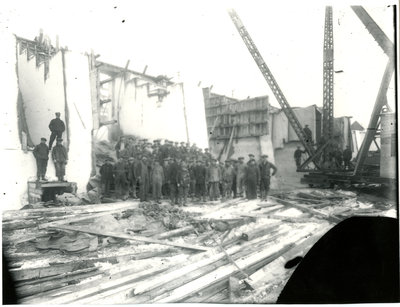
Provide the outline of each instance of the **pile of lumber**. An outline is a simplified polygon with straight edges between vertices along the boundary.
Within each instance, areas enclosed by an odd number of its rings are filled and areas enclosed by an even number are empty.
[[[282,288],[293,270],[282,269],[287,261],[305,254],[320,237],[336,224],[353,212],[342,205],[353,200],[356,196],[325,190],[321,192],[317,191],[299,190],[283,195],[271,196],[267,202],[236,199],[221,203],[190,204],[179,213],[185,220],[181,227],[170,230],[162,228],[147,232],[140,228],[113,229],[96,224],[104,218],[111,221],[113,217],[121,219],[142,214],[143,210],[138,202],[120,202],[109,204],[12,211],[3,212],[3,246],[12,267],[11,273],[15,280],[21,304],[57,304],[72,303],[81,304],[146,303],[255,302],[259,303],[267,301],[253,299],[245,294],[261,298],[268,287],[274,286],[275,292]],[[61,235],[65,242],[70,243],[82,237],[95,244],[75,252],[37,249],[41,240],[55,242]],[[330,206],[320,206],[321,202],[330,202]],[[348,209],[338,214],[340,208]],[[164,215],[156,214],[161,220]]]

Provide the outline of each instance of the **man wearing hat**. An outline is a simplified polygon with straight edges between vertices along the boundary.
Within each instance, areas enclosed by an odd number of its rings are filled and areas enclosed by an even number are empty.
[[[127,199],[127,189],[128,185],[126,171],[126,161],[121,157],[120,157],[114,166],[115,182],[115,188],[116,196],[119,198],[123,199]]]
[[[267,199],[268,194],[270,186],[271,169],[273,170],[272,175],[273,176],[275,175],[277,171],[277,167],[272,163],[267,160],[268,156],[268,155],[264,154],[263,156],[262,154],[262,159],[259,166],[260,172],[260,183],[261,199],[266,201]]]
[[[301,158],[302,154],[306,153],[305,152],[303,149],[302,151],[300,146],[297,146],[297,148],[294,153],[294,157],[296,165],[296,168],[299,169],[301,165]]]
[[[347,145],[345,150],[343,152],[343,156],[344,166],[346,170],[350,168],[350,162],[352,158],[352,152],[349,145]]]
[[[127,175],[128,183],[128,187],[130,195],[134,198],[136,198],[136,186],[137,182],[136,178],[136,174],[135,172],[137,164],[135,163],[135,159],[134,157],[130,157],[128,158],[128,162],[126,165]]]
[[[139,183],[139,194],[140,200],[141,202],[149,200],[148,199],[149,188],[150,180],[150,175],[148,166],[147,162],[147,158],[144,154],[141,161],[138,164],[135,172]]]
[[[206,178],[206,169],[204,165],[202,160],[198,159],[196,165],[193,170],[194,177],[195,181],[195,194],[196,196],[200,201],[202,197],[204,202],[205,201],[206,191],[206,182],[205,184]]]
[[[47,167],[49,157],[49,149],[47,145],[46,144],[46,138],[42,137],[41,140],[40,144],[36,145],[33,151],[33,154],[36,160],[37,168],[37,181],[41,180],[39,179],[46,180],[45,175],[46,175]]]
[[[234,169],[232,165],[230,160],[225,160],[225,165],[222,169],[222,197],[226,199],[230,199],[232,194],[232,187],[234,176]]]
[[[309,125],[305,125],[305,127],[303,129],[304,135],[305,133],[305,141],[311,145],[312,145],[312,132],[309,128]]]
[[[105,162],[101,167],[99,171],[101,176],[101,178],[102,194],[105,196],[109,196],[110,192],[110,186],[114,179],[113,166],[111,162],[114,161],[110,158],[107,158]]]
[[[211,159],[211,165],[207,168],[206,177],[206,184],[207,186],[209,183],[210,188],[209,186],[210,201],[214,201],[218,200],[220,194],[219,185],[222,180],[221,171],[220,167],[217,165],[217,161],[215,158]]]
[[[170,194],[171,204],[176,204],[177,206],[180,202],[179,188],[180,186],[182,175],[181,159],[177,156],[174,161],[170,164],[168,178],[169,176],[170,188]]]
[[[162,185],[165,180],[164,175],[163,167],[160,165],[159,161],[156,160],[152,169],[151,175],[151,179],[153,200],[160,204],[161,202]]]
[[[170,186],[169,188],[170,183],[169,170],[170,166],[169,165],[170,159],[169,157],[165,157],[163,163],[164,181],[162,187],[162,195],[166,198],[170,197]]]
[[[55,167],[56,171],[56,175],[59,181],[64,181],[65,171],[65,167],[68,161],[68,154],[66,149],[62,144],[63,139],[59,138],[56,141],[56,146],[53,148],[52,153],[52,157]]]
[[[249,155],[250,158],[245,169],[245,176],[246,194],[246,198],[250,200],[252,199],[256,199],[257,197],[257,187],[260,181],[260,172],[257,165],[253,155]]]
[[[244,186],[245,170],[246,167],[244,163],[244,157],[239,157],[238,159],[238,163],[236,169],[237,179],[236,183],[237,193],[238,197],[243,197]]]
[[[55,112],[56,118],[51,120],[49,126],[49,128],[51,132],[49,144],[49,150],[53,149],[52,148],[53,143],[56,137],[61,139],[62,137],[62,135],[65,130],[65,126],[64,122],[60,119],[60,112]]]

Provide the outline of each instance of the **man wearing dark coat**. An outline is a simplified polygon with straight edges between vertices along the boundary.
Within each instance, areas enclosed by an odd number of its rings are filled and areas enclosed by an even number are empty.
[[[149,188],[150,182],[150,176],[149,169],[147,163],[147,158],[144,154],[139,164],[138,162],[136,173],[137,179],[139,183],[139,194],[140,200],[141,202],[149,200],[148,199]]]
[[[170,165],[169,170],[168,176],[170,183],[170,193],[171,203],[174,204],[178,205],[180,202],[179,192],[180,182],[180,178],[182,178],[182,172],[180,162],[180,158],[176,157],[174,162]]]
[[[121,158],[119,158],[117,162],[116,162],[114,166],[115,184],[115,188],[116,196],[122,198],[126,196],[127,189],[127,185],[126,166],[126,162]]]
[[[110,192],[110,187],[112,182],[114,178],[113,170],[113,166],[111,163],[112,160],[109,157],[101,167],[99,171],[101,176],[101,178],[102,194],[105,196],[109,196]]]
[[[350,146],[346,146],[346,148],[343,152],[343,156],[344,166],[346,170],[350,168],[350,162],[352,158],[352,152],[350,148]]]
[[[130,195],[134,198],[136,198],[136,182],[137,184],[136,177],[136,165],[135,160],[133,157],[129,157],[128,162],[126,166],[127,168],[127,172],[128,186]]]
[[[305,125],[305,128],[304,126],[303,131],[306,137],[305,140],[310,145],[312,145],[312,132],[309,127],[309,125]]]
[[[209,191],[210,201],[217,201],[220,195],[220,191],[219,186],[220,182],[222,182],[222,174],[221,169],[219,165],[217,165],[217,161],[214,157],[213,159],[212,157],[210,166],[207,168],[206,173],[206,183],[209,184]]]
[[[245,179],[246,193],[246,198],[250,200],[252,199],[256,199],[257,197],[257,187],[260,181],[260,172],[255,160],[251,159],[247,164],[247,165],[245,169],[245,176],[244,181]]]
[[[61,139],[62,137],[62,135],[65,130],[65,126],[64,122],[60,119],[60,112],[55,112],[56,118],[51,120],[49,126],[49,128],[51,132],[49,143],[49,150],[53,149],[52,148],[53,143],[57,136],[57,139]]]
[[[46,175],[47,167],[49,156],[49,149],[47,145],[46,144],[46,138],[41,138],[41,143],[35,146],[34,151],[33,149],[33,154],[36,160],[37,168],[37,181],[41,180],[39,179],[46,180],[45,175]]]
[[[56,146],[53,148],[52,153],[52,157],[55,167],[56,171],[56,175],[59,181],[64,181],[65,172],[65,168],[68,161],[68,154],[66,148],[62,145],[62,141],[64,141],[60,138],[56,140]]]
[[[260,185],[261,199],[266,201],[270,187],[271,168],[273,170],[272,175],[273,176],[275,175],[277,171],[277,167],[272,163],[267,160],[268,156],[269,155],[262,155],[262,160],[259,165],[260,175]]]
[[[196,197],[198,197],[200,201],[202,197],[204,202],[205,201],[206,193],[206,182],[205,184],[206,178],[206,169],[204,165],[202,160],[197,160],[197,163],[193,170],[193,172],[195,180],[195,191]]]
[[[294,157],[297,169],[299,169],[301,165],[301,158],[302,154],[306,153],[305,152],[305,151],[300,149],[300,146],[297,146],[297,148],[294,153]]]
[[[162,203],[160,202],[162,191],[162,185],[165,180],[164,175],[164,171],[158,160],[156,160],[152,169],[151,178],[152,186],[152,190],[153,200],[157,202],[158,204]]]

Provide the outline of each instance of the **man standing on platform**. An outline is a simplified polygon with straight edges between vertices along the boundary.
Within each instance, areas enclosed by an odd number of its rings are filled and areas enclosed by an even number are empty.
[[[65,172],[65,168],[68,161],[68,154],[66,149],[62,144],[63,139],[59,138],[56,141],[56,145],[52,151],[52,157],[55,167],[56,171],[56,175],[58,179],[58,181],[66,181],[64,180]]]
[[[46,180],[45,175],[46,175],[47,167],[49,156],[49,149],[47,145],[46,144],[47,139],[42,137],[41,139],[41,143],[35,146],[34,151],[33,149],[33,154],[36,160],[37,166],[37,180]]]
[[[259,166],[260,172],[260,176],[261,178],[260,183],[261,199],[266,201],[270,187],[271,168],[273,170],[272,175],[273,176],[275,175],[277,171],[277,167],[272,163],[267,160],[268,156],[269,155],[262,155],[262,160]]]
[[[64,122],[60,119],[60,112],[55,112],[56,118],[51,120],[49,126],[49,128],[51,132],[49,143],[49,150],[53,149],[52,148],[53,143],[57,136],[57,139],[61,139],[62,137],[62,135],[65,130],[65,126]]]

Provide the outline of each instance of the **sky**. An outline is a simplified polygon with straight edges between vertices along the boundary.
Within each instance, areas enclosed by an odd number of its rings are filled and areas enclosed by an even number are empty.
[[[242,99],[248,97],[268,95],[273,106],[280,107],[237,32],[226,11],[230,7],[235,9],[249,32],[291,106],[298,107],[313,105],[322,106],[322,70],[324,15],[326,1],[279,2],[275,1],[209,1],[157,0],[138,1],[134,0],[36,1],[9,1],[2,1],[0,13],[0,31],[13,33],[24,38],[33,39],[42,28],[55,45],[55,35],[59,35],[60,46],[67,46],[71,50],[83,52],[92,50],[100,56],[100,60],[124,67],[129,58],[131,70],[141,71],[148,65],[147,73],[153,75],[165,75],[204,87],[213,85],[213,92]],[[386,56],[346,2],[335,2],[333,9],[334,28],[335,70],[344,72],[335,74],[335,116],[351,116],[366,127],[376,98],[387,60]],[[393,9],[390,1],[364,1],[364,7],[388,36],[394,41]],[[388,94],[388,101],[394,108],[394,84],[393,79]]]

